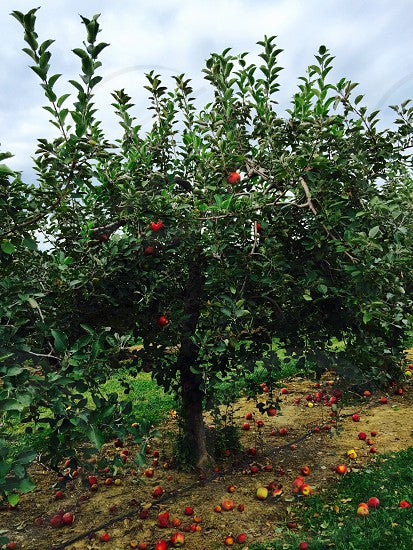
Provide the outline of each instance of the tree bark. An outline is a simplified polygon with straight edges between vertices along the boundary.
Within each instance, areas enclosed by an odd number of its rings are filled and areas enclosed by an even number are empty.
[[[199,256],[194,258],[189,268],[188,279],[184,292],[184,311],[186,318],[183,324],[180,350],[177,361],[177,369],[180,374],[182,405],[182,414],[184,425],[184,444],[190,459],[198,469],[204,470],[211,461],[207,451],[202,405],[204,393],[201,388],[202,376],[191,371],[191,367],[196,368],[198,363],[198,349],[191,339],[195,333],[201,309],[201,297],[204,283],[203,268],[203,258]]]

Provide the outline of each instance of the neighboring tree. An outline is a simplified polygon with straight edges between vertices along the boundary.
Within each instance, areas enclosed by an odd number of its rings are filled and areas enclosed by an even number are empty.
[[[95,423],[108,423],[131,410],[129,401],[99,396],[99,386],[117,367],[116,360],[132,341],[144,343],[131,369],[149,369],[160,385],[180,396],[185,444],[199,469],[209,463],[203,420],[204,398],[212,397],[217,381],[231,374],[246,375],[264,355],[270,376],[278,360],[273,350],[274,338],[298,361],[310,361],[314,367],[357,368],[371,378],[392,378],[400,362],[411,321],[412,193],[411,150],[413,110],[406,101],[398,110],[395,130],[378,130],[378,114],[360,106],[363,96],[351,97],[356,85],[343,78],[335,86],[327,81],[333,58],[323,45],[300,83],[286,117],[276,113],[279,68],[274,36],[260,41],[262,65],[248,64],[247,54],[212,54],[203,70],[213,89],[213,100],[202,109],[196,109],[190,81],[183,75],[176,76],[170,92],[153,71],[146,75],[153,125],[145,134],[133,119],[131,98],[122,90],[113,93],[115,111],[120,120],[123,135],[114,144],[106,140],[93,103],[93,90],[100,81],[98,55],[108,44],[97,42],[99,18],[82,19],[88,33],[84,47],[73,50],[82,62],[80,80],[71,82],[78,96],[70,107],[68,94],[57,96],[58,74],[49,75],[50,40],[39,44],[35,29],[36,9],[25,14],[12,12],[25,29],[26,48],[50,104],[46,107],[61,136],[51,141],[41,139],[35,160],[38,177],[37,185],[25,185],[18,176],[2,166],[0,199],[3,283],[1,311],[4,354],[2,372],[9,405],[2,408],[42,423],[40,407],[51,408],[50,425],[53,449],[73,441],[73,425],[99,446],[102,437]],[[35,385],[32,369],[20,363],[33,357],[43,373]],[[88,410],[83,394],[91,388],[97,409]],[[335,338],[345,343],[345,353],[333,351]],[[39,234],[49,245],[48,250],[37,249]]]

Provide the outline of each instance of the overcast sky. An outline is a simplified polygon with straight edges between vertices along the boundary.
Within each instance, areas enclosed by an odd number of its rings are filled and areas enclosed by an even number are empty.
[[[8,14],[13,10],[26,11],[39,5],[37,29],[39,40],[56,39],[52,47],[51,74],[63,72],[59,92],[67,91],[63,79],[75,78],[79,70],[79,60],[70,50],[80,46],[84,37],[84,27],[80,22],[79,14],[89,17],[101,12],[101,27],[100,40],[112,44],[101,55],[103,80],[97,91],[96,103],[101,110],[100,116],[110,137],[114,136],[117,123],[111,107],[110,91],[123,88],[132,96],[136,105],[134,114],[141,123],[148,124],[151,118],[147,108],[144,73],[154,69],[166,77],[183,72],[193,79],[193,85],[200,100],[209,100],[208,84],[202,77],[204,62],[211,52],[220,52],[230,45],[235,53],[250,51],[254,60],[260,48],[255,43],[265,35],[277,35],[277,44],[284,49],[279,62],[284,68],[281,75],[280,111],[286,108],[297,86],[297,78],[305,72],[320,44],[325,44],[336,58],[332,78],[335,82],[343,76],[360,83],[360,93],[365,93],[365,104],[371,109],[382,108],[385,123],[391,125],[393,115],[386,105],[399,103],[413,94],[413,0],[0,0],[0,33],[3,38],[0,50],[0,149],[10,151],[16,156],[7,163],[12,169],[23,170],[25,178],[34,179],[31,158],[36,147],[36,138],[53,136],[53,130],[42,107],[47,103],[37,77],[28,67],[30,59],[21,50],[24,45],[22,29],[17,21]]]

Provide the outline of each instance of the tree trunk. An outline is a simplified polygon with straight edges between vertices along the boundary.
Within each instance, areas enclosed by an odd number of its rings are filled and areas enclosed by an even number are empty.
[[[191,371],[191,367],[197,367],[198,361],[198,347],[191,341],[191,336],[195,333],[201,309],[201,297],[204,281],[202,269],[203,262],[201,257],[196,257],[192,262],[189,269],[188,279],[184,293],[184,312],[187,317],[183,323],[181,344],[177,362],[177,368],[180,373],[182,405],[182,415],[184,423],[184,446],[191,460],[201,471],[211,462],[207,451],[206,440],[203,418],[202,402],[205,394],[201,388],[202,376]]]

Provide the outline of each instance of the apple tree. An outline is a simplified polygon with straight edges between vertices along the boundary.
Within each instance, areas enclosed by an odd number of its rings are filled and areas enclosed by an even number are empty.
[[[411,128],[413,111],[408,102],[394,108],[398,117],[392,129],[379,129],[378,112],[368,112],[361,95],[353,96],[356,85],[345,78],[334,84],[328,80],[334,58],[321,46],[285,113],[277,112],[279,50],[271,36],[259,41],[261,64],[249,63],[247,53],[235,55],[228,49],[207,59],[204,75],[211,86],[211,101],[200,109],[187,76],[177,74],[168,87],[153,70],[146,75],[152,126],[144,133],[133,114],[132,98],[123,90],[114,91],[112,104],[121,126],[120,138],[111,143],[105,136],[93,100],[94,89],[101,80],[99,54],[108,44],[98,41],[99,17],[81,18],[88,35],[83,47],[72,50],[81,62],[80,79],[69,81],[76,96],[57,92],[61,75],[50,72],[51,40],[39,43],[35,29],[36,11],[12,13],[25,29],[26,51],[50,103],[46,107],[59,134],[54,140],[39,139],[35,162],[38,180],[35,186],[22,183],[20,176],[3,169],[1,210],[2,268],[6,270],[7,293],[2,300],[2,329],[8,336],[3,367],[9,395],[18,394],[17,377],[7,374],[23,360],[36,359],[50,393],[41,401],[35,385],[26,406],[15,398],[29,419],[40,419],[39,407],[50,401],[53,419],[51,440],[66,440],[71,424],[96,439],[96,420],[129,410],[128,399],[108,401],[99,395],[99,384],[110,376],[130,342],[141,341],[143,345],[129,371],[148,370],[163,388],[175,392],[181,403],[185,447],[199,469],[209,462],[202,410],[220,380],[252,371],[263,357],[270,377],[279,360],[273,350],[274,338],[298,361],[381,379],[392,378],[401,360],[411,322],[412,184]],[[88,411],[83,394],[92,389],[96,410]],[[63,392],[65,408],[52,401],[53,388]],[[345,352],[334,352],[333,340],[344,341]],[[40,234],[49,243],[46,251],[36,245]]]

